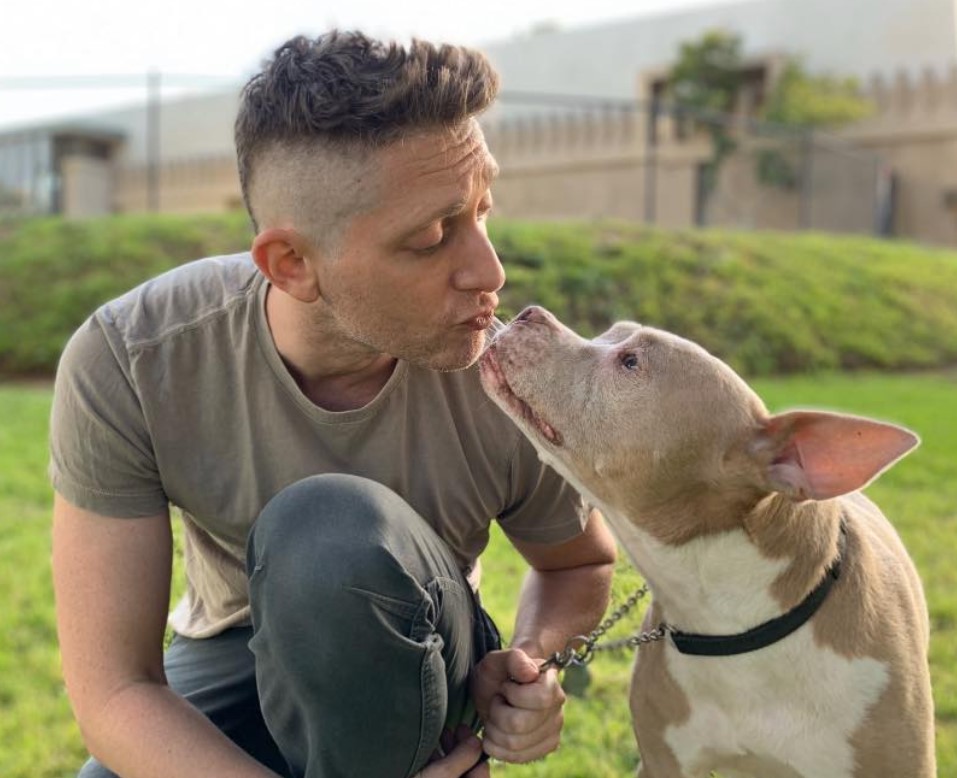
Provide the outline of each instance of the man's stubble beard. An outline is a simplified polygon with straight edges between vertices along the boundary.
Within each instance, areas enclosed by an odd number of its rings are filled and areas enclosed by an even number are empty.
[[[324,305],[316,309],[310,317],[307,336],[319,349],[326,343],[331,333],[350,341],[356,345],[356,352],[364,351],[370,355],[386,354],[414,365],[440,372],[453,372],[467,368],[476,362],[484,349],[487,333],[470,331],[464,333],[455,328],[440,330],[438,336],[407,342],[408,330],[372,318],[349,314],[349,309],[335,304],[334,300],[327,300]],[[360,297],[355,310],[362,310],[367,304]]]

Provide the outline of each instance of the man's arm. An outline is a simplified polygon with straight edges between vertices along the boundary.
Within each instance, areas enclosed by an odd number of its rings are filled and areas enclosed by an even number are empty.
[[[521,591],[514,635],[509,650],[490,653],[476,668],[473,692],[478,710],[485,723],[484,749],[489,755],[509,762],[525,762],[542,757],[557,748],[563,721],[562,708],[565,699],[554,668],[540,675],[538,667],[545,658],[563,649],[571,637],[590,632],[599,622],[607,606],[617,552],[615,541],[599,513],[593,509],[583,534],[570,541],[554,546],[511,541],[531,566]]]
[[[530,657],[543,658],[563,649],[571,637],[588,633],[598,624],[608,605],[612,577],[617,556],[616,543],[599,512],[592,509],[584,534],[558,546],[511,541],[531,566],[521,591],[514,634],[510,646],[525,651]]]
[[[238,778],[263,778],[275,775],[246,755],[201,714],[167,686],[163,669],[162,646],[170,595],[172,543],[168,511],[149,518],[113,519],[80,509],[57,494],[54,505],[53,542],[53,570],[58,629],[64,676],[77,721],[90,752],[110,769],[126,778],[234,776]]]

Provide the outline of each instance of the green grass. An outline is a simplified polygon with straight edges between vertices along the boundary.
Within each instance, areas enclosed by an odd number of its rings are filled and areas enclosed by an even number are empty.
[[[72,723],[59,672],[49,567],[49,517],[50,491],[45,479],[47,418],[51,393],[45,388],[0,388],[0,556],[4,560],[0,568],[0,708],[0,775],[22,778],[29,776],[66,776],[77,764],[81,750],[76,727]]]
[[[5,563],[0,568],[0,710],[0,774],[6,778],[59,778],[72,775],[85,754],[60,681],[49,570],[49,491],[45,477],[46,427],[51,393],[46,386],[0,385],[0,552]],[[920,433],[923,446],[883,476],[869,491],[899,529],[920,570],[927,592],[933,627],[931,660],[937,710],[939,771],[942,776],[957,775],[957,569],[953,564],[957,543],[957,480],[953,477],[957,455],[957,374],[918,375],[835,374],[755,381],[755,386],[773,410],[799,406],[835,408],[897,421]],[[593,682],[585,698],[570,700],[562,748],[544,761],[527,766],[495,765],[494,774],[519,778],[607,778],[632,775],[637,759],[627,708],[630,657],[601,653],[592,665]],[[497,531],[485,555],[484,601],[502,627],[509,629],[514,613],[514,598],[523,565]],[[638,577],[621,562],[615,584],[615,601],[622,601],[638,583]],[[619,637],[638,624],[637,615],[612,634]]]

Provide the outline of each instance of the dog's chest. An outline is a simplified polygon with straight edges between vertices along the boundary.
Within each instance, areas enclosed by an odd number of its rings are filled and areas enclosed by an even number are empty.
[[[718,770],[724,776],[753,776],[757,778],[852,778],[855,761],[852,737],[889,683],[888,666],[872,658],[848,658],[816,643],[811,621],[781,641],[759,650],[734,656],[708,657],[683,655],[669,642],[639,650],[632,702],[640,742],[643,728],[658,730],[686,775],[707,775],[709,770]],[[708,634],[735,634],[780,615],[780,606],[770,594],[771,583],[785,570],[787,559],[766,559],[741,531],[734,531],[671,548],[656,542],[639,529],[612,515],[609,520],[653,587],[664,617],[683,629]],[[675,710],[674,706],[658,706],[655,700],[670,692],[686,699],[690,714],[671,721],[656,719],[648,710]]]
[[[888,671],[882,663],[868,658],[849,659],[814,645],[812,627],[807,624],[784,641],[754,653],[728,657],[681,656],[672,646],[664,646],[666,670],[689,703],[691,715],[681,722],[664,723],[664,739],[688,775],[696,774],[695,769],[725,769],[727,775],[754,775],[763,778],[852,778],[854,769],[853,734],[888,683]],[[640,655],[634,689],[646,689],[633,702],[640,707],[642,695],[654,692],[655,678],[643,676]]]

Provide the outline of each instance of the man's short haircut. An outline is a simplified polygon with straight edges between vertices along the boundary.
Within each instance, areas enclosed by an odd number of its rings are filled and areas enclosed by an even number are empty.
[[[483,112],[497,96],[498,75],[483,54],[468,48],[414,40],[406,47],[394,42],[377,41],[357,32],[332,31],[313,40],[298,36],[284,43],[244,87],[235,126],[235,138],[239,175],[244,200],[254,226],[282,213],[304,223],[296,224],[321,243],[332,239],[339,220],[362,207],[357,200],[369,195],[358,183],[357,167],[371,152],[418,131],[454,127]],[[260,182],[259,178],[272,178],[272,183]],[[287,201],[285,205],[273,202],[278,198]]]

